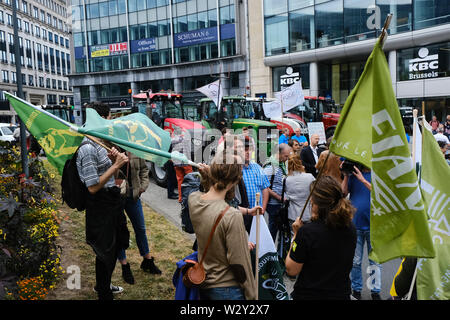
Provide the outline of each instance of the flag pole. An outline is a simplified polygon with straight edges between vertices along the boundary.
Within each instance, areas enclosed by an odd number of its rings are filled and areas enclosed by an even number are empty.
[[[13,31],[13,36],[15,51],[16,80],[17,88],[17,94],[20,98],[24,98],[22,80],[21,62],[20,59],[21,59],[19,43],[18,26],[18,16],[17,18],[18,3],[14,0],[12,4]],[[20,139],[21,159],[22,169],[24,174],[28,178],[29,176],[27,140],[25,122],[20,119],[19,120]]]
[[[304,206],[300,215],[299,217],[300,221],[305,211],[306,207],[307,206],[314,191],[318,180],[319,180],[325,167],[331,152],[332,151],[328,150],[328,153],[323,164],[318,173],[317,178],[310,193],[309,194]]]
[[[413,166],[416,170],[415,154],[416,144],[416,136],[417,132],[416,128],[418,111],[419,110],[415,109],[413,111],[413,125],[412,144],[412,160]]]
[[[219,75],[219,86],[218,90],[217,105],[218,111],[220,111],[220,106],[221,108],[220,103],[221,103],[220,98],[221,82],[221,75]]]
[[[255,271],[256,291],[256,300],[258,300],[259,294],[259,266],[258,268],[259,262],[259,252],[260,232],[260,213],[258,208],[256,218],[256,234],[255,259]],[[260,192],[256,193],[256,201],[255,206],[258,206],[260,201]]]
[[[381,34],[379,39],[380,41],[381,47],[383,47],[388,34],[387,33],[387,29],[388,29],[392,19],[393,15],[392,13],[389,13],[386,18]]]
[[[425,102],[426,101],[422,100],[422,115],[425,122]]]

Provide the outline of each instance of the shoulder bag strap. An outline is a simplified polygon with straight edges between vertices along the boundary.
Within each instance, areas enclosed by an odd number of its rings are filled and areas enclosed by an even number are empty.
[[[212,239],[214,233],[218,225],[222,218],[228,210],[230,208],[229,204],[220,214],[216,220],[216,221],[211,231],[206,245],[201,259],[199,263],[201,265],[202,265],[207,252],[209,246]]]
[[[281,204],[284,205],[284,197],[285,193],[286,181],[286,177],[284,177],[283,180],[282,191],[281,200]]]

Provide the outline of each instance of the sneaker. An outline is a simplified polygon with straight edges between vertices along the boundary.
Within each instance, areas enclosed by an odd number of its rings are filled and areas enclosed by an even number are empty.
[[[135,282],[133,275],[130,268],[130,264],[128,262],[126,265],[122,265],[122,277],[125,282],[129,284],[134,284]]]
[[[124,289],[123,288],[119,286],[115,286],[112,284],[110,284],[110,288],[112,293],[114,293],[114,294],[123,292]],[[94,292],[98,293],[97,290],[96,285],[93,289]]]
[[[143,271],[148,272],[151,274],[159,274],[163,273],[159,269],[154,263],[154,258],[152,257],[153,258],[149,259],[144,258],[140,266]]]
[[[371,293],[371,296],[372,300],[381,300],[381,297],[379,293]]]
[[[352,300],[361,300],[361,292],[352,290],[351,299]]]

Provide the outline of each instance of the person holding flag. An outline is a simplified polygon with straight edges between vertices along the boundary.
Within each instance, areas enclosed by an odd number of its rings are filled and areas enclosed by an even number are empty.
[[[115,175],[122,166],[128,162],[128,157],[113,147],[110,154],[101,146],[92,142],[86,137],[77,152],[76,163],[80,179],[88,189],[86,203],[86,241],[93,249],[96,255],[95,264],[96,285],[94,289],[97,293],[99,300],[113,300],[113,293],[124,291],[121,287],[113,286],[110,281],[116,264],[116,260],[119,252],[128,247],[129,236],[119,188],[115,185]],[[90,107],[95,109],[103,118],[110,119],[109,105],[94,103]]]
[[[5,95],[29,131],[38,141],[44,150],[48,160],[59,172],[64,178],[65,168],[69,162],[69,167],[80,146],[80,156],[75,159],[82,162],[75,164],[75,172],[87,187],[87,205],[78,203],[70,208],[81,210],[86,208],[86,240],[92,246],[97,257],[96,262],[97,292],[100,299],[112,299],[112,292],[121,292],[122,288],[110,285],[111,275],[116,263],[118,251],[122,248],[126,249],[129,243],[129,236],[120,196],[120,189],[115,186],[115,172],[129,160],[124,154],[119,153],[117,149],[106,146],[106,140],[132,153],[136,156],[155,163],[159,166],[163,166],[168,159],[177,160],[198,167],[199,165],[189,160],[182,154],[175,152],[168,152],[170,145],[170,134],[157,126],[145,115],[137,113],[109,120],[110,114],[109,107],[101,104],[95,104],[95,108],[86,108],[87,122],[81,127],[74,125],[11,94],[5,92]],[[64,201],[73,200],[64,188],[70,183],[62,185]]]
[[[354,252],[356,245],[356,230],[352,222],[352,218],[355,210],[348,199],[343,196],[341,187],[335,179],[329,176],[323,176],[310,185],[316,185],[311,197],[311,211],[312,219],[311,223],[305,224],[299,218],[293,223],[294,239],[285,262],[286,272],[289,276],[298,276],[291,297],[295,300],[350,300],[351,288],[349,275],[352,268]]]
[[[352,297],[356,300],[361,300],[361,293],[363,284],[362,273],[362,265],[364,246],[367,245],[367,252],[371,252],[370,235],[370,207],[371,175],[370,169],[360,166],[361,170],[358,169],[358,166],[353,166],[353,170],[351,173],[343,171],[344,178],[341,184],[344,197],[350,194],[350,200],[352,204],[356,209],[353,220],[355,226],[357,231],[357,241],[351,274],[352,290]],[[381,282],[381,265],[369,259],[370,268],[373,273],[373,283],[371,287],[371,294],[372,300],[380,300]]]

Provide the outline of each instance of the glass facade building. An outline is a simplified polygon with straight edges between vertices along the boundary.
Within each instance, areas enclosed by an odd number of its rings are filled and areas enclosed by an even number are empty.
[[[422,29],[450,23],[450,2],[437,0],[334,0],[330,1],[316,0],[264,0],[265,54],[269,56],[331,46],[378,37],[385,19],[388,13],[393,13],[393,19],[390,26],[389,33],[394,34]]]
[[[428,0],[263,0],[263,18],[264,42],[261,49],[264,53],[264,66],[271,68],[271,86],[265,89],[272,93],[282,90],[290,71],[299,72],[295,79],[301,79],[305,93],[314,96],[323,96],[331,98],[339,105],[343,105],[359,78],[376,39],[380,35],[386,16],[392,12],[393,17],[388,31],[389,35],[384,48],[391,72],[392,82],[400,105],[419,106],[423,100],[426,104],[427,119],[436,114],[442,120],[450,111],[450,44],[450,1]]]
[[[72,76],[73,86],[79,95],[80,103],[102,96],[103,80],[96,81],[95,88],[81,89],[84,75],[90,74],[88,78],[97,77],[102,80],[101,74],[106,72],[115,74],[126,70],[129,77],[124,77],[116,83],[127,83],[128,87],[135,91],[151,89],[155,91],[163,89],[181,92],[189,91],[193,94],[192,82],[199,83],[203,81],[191,81],[192,76],[208,77],[212,74],[225,73],[229,79],[236,77],[245,79],[243,63],[232,63],[240,53],[238,45],[240,30],[236,15],[240,9],[235,0],[111,0],[107,1],[89,0],[72,0],[72,24],[74,44],[74,60],[75,70]],[[185,77],[178,74],[177,69],[186,69],[186,64],[191,66],[193,74]],[[130,98],[123,90],[112,90],[111,94],[115,95],[119,98]],[[106,85],[116,85],[109,78]],[[228,65],[223,67],[222,59],[226,59]],[[208,61],[216,67],[204,66]],[[140,74],[137,82],[133,74]],[[233,81],[228,81],[230,89]],[[218,63],[222,66],[217,70]]]

